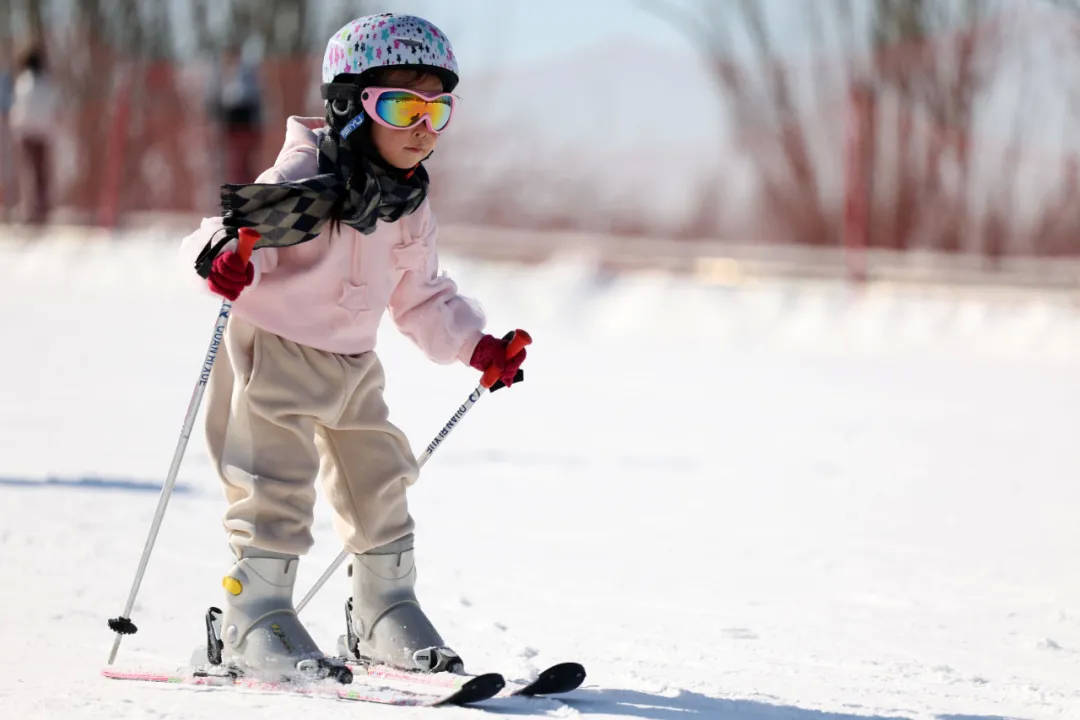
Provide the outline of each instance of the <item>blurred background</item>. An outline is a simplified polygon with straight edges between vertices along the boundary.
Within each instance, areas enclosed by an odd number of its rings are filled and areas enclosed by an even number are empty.
[[[1070,131],[1080,114],[1080,7],[1071,0],[743,0],[606,0],[602,2],[283,0],[0,0],[0,213],[10,229],[40,222],[117,229],[162,221],[189,228],[197,217],[215,214],[218,184],[249,181],[275,159],[288,115],[321,115],[318,70],[329,35],[351,17],[385,10],[420,14],[434,20],[454,42],[462,72],[460,116],[431,161],[436,207],[447,230],[444,242],[462,252],[536,261],[566,247],[591,248],[606,268],[661,267],[729,284],[756,272],[837,275],[860,281],[875,277],[1075,285],[1080,239],[1079,137]]]

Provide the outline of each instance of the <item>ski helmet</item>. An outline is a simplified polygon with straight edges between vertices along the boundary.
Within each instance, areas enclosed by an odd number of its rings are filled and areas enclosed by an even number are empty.
[[[446,35],[433,24],[418,16],[388,13],[357,18],[347,23],[332,36],[327,45],[322,66],[322,84],[332,84],[339,75],[362,76],[351,80],[364,84],[364,75],[382,68],[407,68],[434,74],[441,79],[446,92],[451,92],[458,82],[458,69],[456,58]]]

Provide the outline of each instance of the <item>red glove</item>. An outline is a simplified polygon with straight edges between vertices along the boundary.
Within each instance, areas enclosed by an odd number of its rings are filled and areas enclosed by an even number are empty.
[[[499,379],[505,386],[510,387],[518,370],[526,358],[526,352],[524,348],[511,358],[506,358],[506,353],[512,334],[500,340],[490,335],[484,335],[478,343],[470,359],[470,366],[482,372],[493,366],[499,369]]]
[[[231,301],[235,301],[243,289],[252,283],[254,278],[254,267],[249,263],[245,263],[236,251],[226,251],[214,259],[207,280],[208,286],[213,292],[226,298]]]

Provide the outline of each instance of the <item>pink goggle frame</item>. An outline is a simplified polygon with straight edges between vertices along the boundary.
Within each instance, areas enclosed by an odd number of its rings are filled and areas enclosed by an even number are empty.
[[[439,134],[448,126],[453,114],[456,98],[453,94],[445,92],[429,95],[405,88],[383,87],[366,87],[361,92],[361,102],[366,114],[376,122],[386,127],[398,130],[411,129],[423,122],[432,133]]]

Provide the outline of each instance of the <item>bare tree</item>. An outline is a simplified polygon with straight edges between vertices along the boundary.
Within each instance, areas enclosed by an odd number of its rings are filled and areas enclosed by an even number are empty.
[[[782,218],[785,234],[793,240],[813,244],[830,244],[838,241],[837,215],[827,204],[822,195],[820,171],[811,154],[806,109],[800,106],[794,90],[799,80],[778,53],[761,2],[742,0],[736,6],[702,1],[692,7],[670,1],[643,3],[644,7],[670,23],[696,44],[706,59],[717,87],[727,104],[738,137],[755,159],[764,200],[768,207]],[[730,26],[737,22],[745,32],[753,54],[742,62],[734,56]],[[791,11],[803,13],[804,25],[820,33],[822,3],[801,3]]]
[[[737,6],[702,1],[693,5],[667,0],[645,6],[693,39],[713,69],[712,75],[729,108],[741,146],[753,154],[759,173],[763,198],[772,215],[782,217],[789,238],[806,243],[827,244],[837,240],[837,209],[825,190],[832,172],[815,148],[838,140],[813,128],[813,122],[831,114],[834,107],[854,106],[857,125],[853,163],[870,165],[871,171],[848,176],[869,184],[872,178],[888,196],[886,218],[874,213],[872,243],[902,249],[910,246],[917,230],[922,229],[932,246],[959,251],[968,233],[972,138],[977,101],[993,78],[995,54],[999,47],[997,26],[992,17],[997,4],[986,0],[875,0],[854,10],[850,0],[783,5],[786,14],[800,14],[798,24],[811,51],[812,70],[801,72],[775,48],[777,31],[770,28],[766,5],[758,0],[740,0]],[[884,166],[875,137],[878,127],[892,127],[891,163]],[[736,27],[746,34],[751,52],[737,58],[731,38]],[[813,95],[795,93],[800,83],[812,85]],[[884,110],[883,98],[896,115],[875,120]],[[836,28],[838,38],[831,38],[825,27]],[[840,63],[830,63],[826,58],[841,54]],[[929,128],[923,140],[915,129]],[[867,51],[869,63],[859,57]]]

